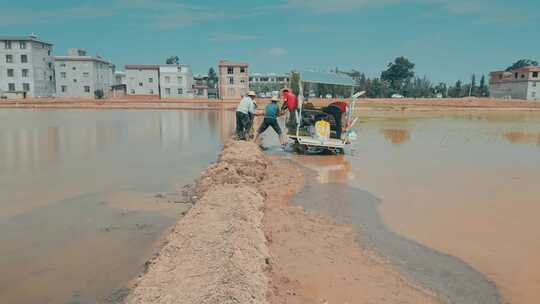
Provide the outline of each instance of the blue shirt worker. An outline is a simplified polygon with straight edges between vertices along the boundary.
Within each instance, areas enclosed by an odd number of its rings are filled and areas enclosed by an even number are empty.
[[[275,97],[272,97],[271,102],[265,108],[265,112],[264,119],[259,128],[257,134],[255,138],[256,143],[261,133],[264,133],[270,126],[278,134],[279,140],[281,145],[284,145],[284,142],[281,129],[278,123],[277,119],[280,113],[280,109],[278,105],[279,98]]]
[[[250,91],[240,102],[236,110],[236,135],[237,139],[242,140],[246,140],[252,126],[251,121],[252,121],[251,117],[255,115],[256,111],[256,104],[254,100],[256,96],[255,91]]]

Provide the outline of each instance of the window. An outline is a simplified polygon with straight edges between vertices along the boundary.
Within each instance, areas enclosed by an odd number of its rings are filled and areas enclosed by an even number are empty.
[[[90,91],[90,86],[84,86],[84,91],[85,93],[89,93]]]
[[[240,82],[242,84],[244,84],[245,83],[245,79],[241,79]]]
[[[72,67],[72,71],[73,69],[75,72],[76,68],[77,67]]]
[[[28,76],[29,70],[27,69],[22,69],[22,74],[21,74],[23,78],[29,77]]]
[[[503,75],[501,73],[499,76],[499,79],[502,79],[503,77]]]
[[[9,83],[8,86],[8,91],[15,91],[15,84],[13,83]]]
[[[183,89],[181,88],[180,87],[177,91],[179,95],[182,95],[183,93]]]
[[[537,82],[532,82],[532,87],[537,87]]]
[[[139,87],[142,87],[143,85],[143,83],[141,82],[139,82]]]
[[[230,85],[233,85],[234,83],[234,78],[232,77],[228,77],[228,81]]]
[[[7,69],[7,77],[14,77],[14,69]]]
[[[21,55],[21,63],[27,63],[28,61],[28,56],[26,55]]]
[[[170,83],[170,76],[165,76],[165,81],[166,83]]]
[[[232,67],[228,67],[227,70],[227,74],[232,75],[230,74],[234,74],[234,68]]]
[[[77,83],[77,79],[74,78],[73,81],[75,83]]]
[[[11,49],[12,47],[11,46],[11,42],[10,41],[6,41],[5,44],[5,49]]]
[[[516,80],[518,77],[518,73],[515,73],[514,76]]]
[[[6,63],[13,63],[13,55],[6,55],[5,58],[6,59]]]
[[[63,85],[61,87],[61,92],[66,92],[67,90],[67,86]]]
[[[26,42],[22,41],[19,43],[20,49],[26,49]]]
[[[240,70],[241,73],[245,73],[245,68],[243,67],[241,67]]]
[[[183,77],[179,76],[181,77],[177,77],[177,80],[178,84],[182,84],[183,80]]]
[[[169,88],[165,88],[165,91],[166,95],[170,96],[171,94],[171,89]]]
[[[525,78],[526,77],[525,74],[521,74],[521,78]]]
[[[65,63],[61,63],[60,66],[60,67],[65,68],[66,66],[66,64]]]
[[[149,92],[150,94],[154,94],[154,93],[153,89],[150,89]]]
[[[66,76],[66,72],[61,72],[60,74],[61,78],[64,78],[65,80]]]
[[[149,78],[148,81],[149,83],[153,83],[153,78]]]
[[[533,72],[532,75],[533,78],[538,78],[539,72]]]
[[[135,90],[133,89],[131,89],[130,92],[131,94],[135,94]]]
[[[28,83],[23,83],[23,91],[27,92],[30,91],[30,84]]]
[[[536,92],[532,92],[532,97],[535,98],[536,96]]]
[[[83,76],[86,78],[90,77],[89,76],[89,72],[83,72]]]
[[[51,56],[51,52],[52,51],[48,50],[48,56]]]

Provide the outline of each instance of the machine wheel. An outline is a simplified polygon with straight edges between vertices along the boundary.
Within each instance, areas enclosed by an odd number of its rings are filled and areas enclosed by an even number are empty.
[[[293,148],[296,153],[301,154],[306,154],[307,148],[306,146],[297,142],[296,141],[293,145]]]

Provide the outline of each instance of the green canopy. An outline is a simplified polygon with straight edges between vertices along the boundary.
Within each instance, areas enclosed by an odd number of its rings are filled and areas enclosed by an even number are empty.
[[[335,85],[352,86],[356,85],[354,80],[350,76],[343,74],[325,72],[303,71],[297,71],[298,75],[299,74],[301,82],[312,83],[328,84]]]

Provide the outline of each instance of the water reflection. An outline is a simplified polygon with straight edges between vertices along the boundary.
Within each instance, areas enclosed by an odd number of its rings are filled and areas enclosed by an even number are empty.
[[[180,214],[179,204],[156,205],[155,193],[175,192],[174,186],[191,183],[209,163],[214,162],[223,144],[230,136],[234,128],[234,113],[226,111],[204,112],[200,111],[118,110],[52,110],[0,110],[0,267],[2,274],[0,281],[1,303],[104,303],[103,298],[118,288],[122,287],[140,271],[153,246],[162,233],[172,225]]]
[[[339,183],[345,184],[350,180],[354,178],[354,174],[352,173],[350,161],[342,155],[331,156],[313,155],[296,155],[291,159],[304,167],[309,169],[317,173],[316,178],[320,184]]]
[[[382,132],[386,140],[396,146],[402,145],[404,143],[410,140],[410,130],[406,129],[384,129],[380,132]]]
[[[234,121],[231,114],[226,111],[214,111],[210,112],[194,111],[160,111],[148,116],[149,117],[136,123],[122,122],[126,115],[118,113],[119,121],[107,112],[103,120],[99,119],[90,124],[81,125],[76,122],[77,118],[85,113],[73,113],[75,117],[68,119],[63,118],[59,115],[60,121],[56,124],[42,127],[29,125],[23,125],[19,127],[3,124],[0,120],[0,170],[14,171],[21,170],[35,171],[50,163],[59,161],[67,157],[72,158],[86,158],[117,144],[132,142],[146,141],[150,143],[159,140],[160,144],[165,147],[177,144],[188,145],[201,129],[208,130],[218,137],[220,143],[224,143],[231,135],[234,127]],[[54,123],[46,120],[47,125]]]
[[[527,132],[517,131],[510,131],[512,132],[507,132],[501,135],[508,141],[515,144],[531,144],[535,143],[540,146],[540,133],[536,134]]]

